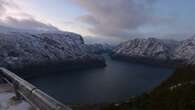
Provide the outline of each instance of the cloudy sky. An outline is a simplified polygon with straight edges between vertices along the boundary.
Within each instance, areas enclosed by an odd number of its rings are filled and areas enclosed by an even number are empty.
[[[133,37],[148,36],[164,37],[181,39],[184,35],[188,35],[195,34],[195,24],[194,26],[195,14],[194,12],[195,8],[195,0],[0,0],[0,31],[8,29],[15,29],[38,31],[42,30],[47,31],[55,31],[59,30],[68,31],[79,33],[85,36],[95,36],[96,38],[100,38],[104,40],[120,40],[129,39]]]

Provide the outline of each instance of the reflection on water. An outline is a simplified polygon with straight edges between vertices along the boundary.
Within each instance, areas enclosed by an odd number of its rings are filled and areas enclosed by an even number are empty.
[[[168,77],[174,70],[169,68],[156,67],[138,64],[134,64],[118,61],[114,61],[107,57],[106,58],[107,64],[107,68],[102,68],[89,70],[77,71],[77,70],[69,72],[57,73],[53,75],[44,76],[28,80],[38,87],[50,95],[61,101],[65,103],[93,103],[110,102],[123,100],[129,97],[129,96],[138,95],[160,83],[160,82]]]

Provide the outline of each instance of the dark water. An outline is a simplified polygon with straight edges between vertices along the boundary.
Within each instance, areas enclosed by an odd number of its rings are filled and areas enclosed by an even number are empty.
[[[95,103],[110,102],[124,100],[131,96],[138,95],[150,89],[158,84],[169,76],[175,70],[166,68],[149,66],[140,64],[134,64],[118,61],[114,61],[107,57],[106,56],[107,62],[107,67],[105,68],[96,69],[79,71],[77,70],[69,72],[65,72],[60,74],[55,72],[54,75],[50,75],[42,77],[35,78],[28,80],[36,86],[55,98],[65,103],[71,104],[80,103],[78,104]]]

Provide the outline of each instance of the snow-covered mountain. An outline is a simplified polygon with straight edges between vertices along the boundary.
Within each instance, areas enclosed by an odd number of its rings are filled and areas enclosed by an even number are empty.
[[[68,32],[50,33],[34,34],[24,33],[15,32],[11,33],[1,33],[0,36],[0,66],[9,68],[14,69],[22,68],[30,66],[42,65],[49,65],[61,63],[65,66],[69,67],[68,65],[70,65],[70,67],[75,66],[79,66],[81,64],[82,66],[87,65],[101,66],[105,65],[105,61],[104,61],[103,57],[93,54],[90,53],[86,51],[87,49],[81,36],[77,34]]]
[[[113,51],[112,57],[118,59],[128,60],[132,61],[136,61],[140,62],[147,63],[174,64],[188,64],[195,63],[195,39],[193,36],[193,38],[182,41],[181,42],[172,40],[165,40],[153,38],[143,39],[135,39],[127,41],[123,43],[122,43],[118,46]]]
[[[191,64],[195,64],[195,36],[194,36],[190,38],[181,42],[179,46],[177,47],[175,51],[175,55],[174,58],[177,59],[183,59],[186,63]]]

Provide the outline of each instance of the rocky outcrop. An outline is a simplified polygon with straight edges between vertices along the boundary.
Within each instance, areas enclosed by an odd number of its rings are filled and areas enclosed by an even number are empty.
[[[104,66],[105,64],[103,57],[93,54],[90,53],[85,50],[87,50],[83,40],[81,36],[77,34],[67,32],[53,33],[32,34],[26,33],[19,33],[13,32],[15,33],[5,33],[0,34],[0,66],[5,67],[11,69],[20,69],[36,67],[41,67],[41,68],[45,66],[53,67],[56,65],[59,67],[65,68],[81,66]]]
[[[172,65],[183,64],[195,64],[195,39],[194,37],[180,42],[179,41],[169,40],[164,40],[152,38],[144,39],[138,39],[130,40],[126,42],[122,43],[116,48],[113,51],[112,58],[116,59],[120,59],[128,61],[132,61],[146,63],[154,64],[169,65],[174,66]]]

